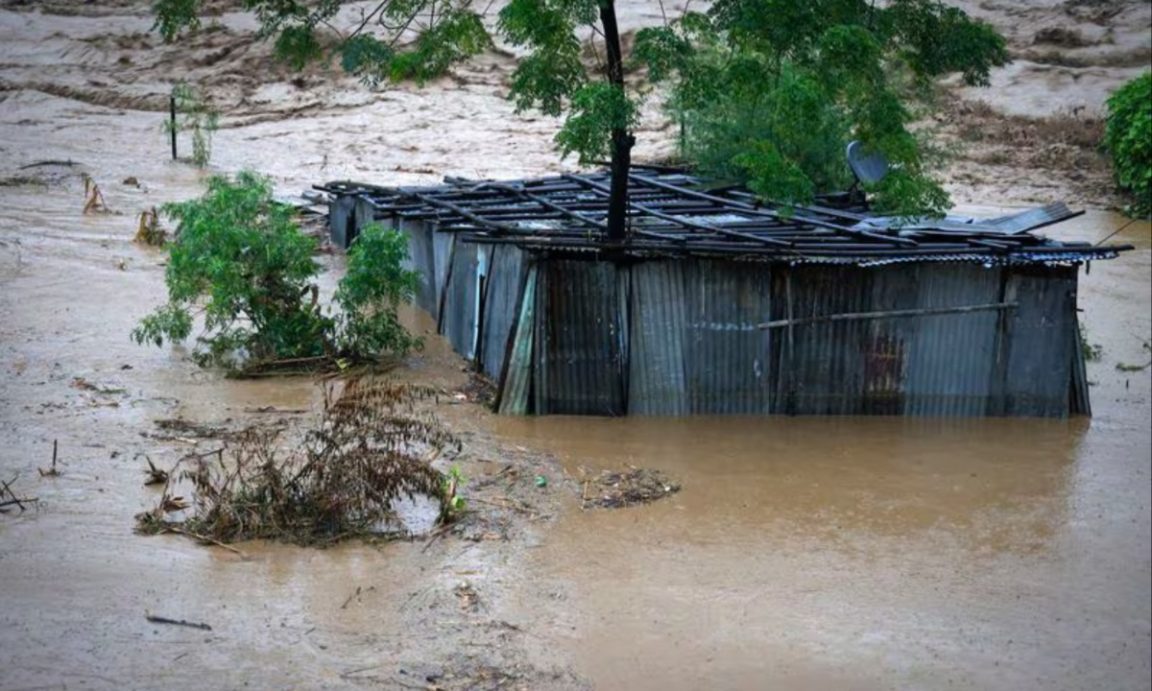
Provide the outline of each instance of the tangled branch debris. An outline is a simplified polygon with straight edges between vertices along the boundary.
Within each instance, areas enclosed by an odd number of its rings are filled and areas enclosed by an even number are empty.
[[[304,544],[326,543],[349,537],[398,533],[392,504],[403,497],[426,496],[438,501],[441,523],[452,518],[453,497],[446,477],[429,464],[444,450],[460,448],[459,442],[428,413],[419,411],[417,403],[436,394],[433,390],[378,381],[351,381],[336,397],[337,384],[328,385],[320,425],[305,434],[302,442],[285,449],[278,443],[281,431],[253,429],[227,441],[220,453],[185,456],[170,472],[157,508],[137,516],[138,529],[145,533],[178,532],[202,540],[227,543],[246,539],[275,539]],[[190,504],[184,512],[183,498],[175,496],[173,483],[191,483]],[[174,520],[170,515],[175,513],[188,514]]]
[[[39,500],[35,498],[20,497],[11,489],[11,485],[19,478],[15,477],[11,480],[6,482],[0,480],[0,513],[6,513],[11,509],[7,508],[14,505],[19,508],[21,512],[26,510],[26,504],[34,503]]]
[[[620,508],[637,504],[649,503],[677,492],[682,488],[661,471],[628,466],[626,471],[603,471],[592,477],[586,477],[583,481],[582,508],[598,507],[605,508]],[[582,474],[586,474],[585,469],[581,469]]]

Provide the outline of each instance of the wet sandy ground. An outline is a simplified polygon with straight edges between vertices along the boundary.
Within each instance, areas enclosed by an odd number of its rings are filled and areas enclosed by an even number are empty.
[[[163,296],[163,255],[131,244],[136,213],[150,205],[196,194],[200,173],[165,160],[166,145],[149,102],[122,102],[126,81],[145,95],[163,93],[163,62],[97,86],[82,84],[116,63],[120,48],[78,48],[76,36],[114,36],[146,30],[142,14],[60,18],[0,10],[0,178],[37,159],[72,159],[83,168],[39,168],[47,185],[0,186],[0,477],[41,503],[31,512],[0,516],[0,688],[376,686],[394,688],[493,686],[503,681],[522,688],[1150,688],[1150,369],[1126,373],[1115,366],[1149,361],[1152,231],[1146,221],[1128,225],[1114,238],[1140,248],[1082,275],[1081,303],[1089,340],[1102,346],[1102,360],[1088,364],[1096,416],[1089,421],[833,419],[517,419],[492,417],[474,405],[444,405],[440,412],[466,439],[465,470],[477,483],[507,463],[550,476],[549,487],[527,495],[537,513],[512,517],[507,540],[407,542],[316,551],[276,545],[241,545],[247,558],[173,538],[132,534],[132,515],[156,499],[141,483],[144,452],[159,464],[175,461],[189,445],[146,438],[160,417],[240,426],[265,417],[248,409],[315,407],[318,387],[306,379],[235,382],[198,370],[177,350],[136,347],[126,334]],[[555,170],[548,120],[516,121],[493,89],[499,75],[475,71],[431,97],[404,90],[369,97],[348,84],[342,106],[317,108],[303,101],[332,95],[279,82],[239,84],[213,159],[217,171],[252,167],[272,173],[287,195],[320,180],[348,176],[400,183],[449,174],[515,176]],[[681,493],[653,505],[615,511],[578,510],[577,468],[613,468],[625,463],[665,470],[685,486]],[[399,375],[455,389],[467,381],[456,360],[435,340]],[[1059,237],[1100,240],[1127,222],[1097,210],[1051,231]],[[99,181],[115,214],[84,216],[80,169]],[[149,624],[144,612],[211,623],[212,632]],[[62,477],[40,478],[55,439],[60,443]],[[77,90],[30,88],[31,73],[47,74]],[[104,394],[73,387],[75,377],[125,392]],[[667,143],[657,130],[641,134],[654,152]],[[160,48],[132,54],[134,63],[166,55]]]

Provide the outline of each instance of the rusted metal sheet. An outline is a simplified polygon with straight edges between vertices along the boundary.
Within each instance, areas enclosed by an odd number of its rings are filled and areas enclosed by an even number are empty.
[[[514,246],[506,245],[492,248],[491,264],[485,280],[479,350],[479,359],[483,372],[495,381],[500,380],[506,359],[510,333],[516,320],[521,288],[523,284],[523,252]]]
[[[1004,414],[1012,416],[1034,416],[1055,417],[1068,415],[1072,374],[1075,320],[1076,267],[1013,267],[1007,282],[1007,297],[1019,304],[1007,325],[1008,348],[1004,379]]]
[[[536,320],[535,398],[536,412],[541,414],[622,415],[625,411],[621,341],[617,267],[612,263],[592,261],[551,260],[541,264],[536,292],[537,305]]]
[[[630,318],[628,413],[639,415],[686,415],[689,411],[685,378],[685,341],[686,326],[684,284],[685,261],[652,261],[638,264],[631,268],[632,303]]]
[[[684,365],[688,412],[695,414],[761,414],[769,412],[770,396],[770,333],[759,329],[757,325],[770,319],[771,283],[768,266],[712,260],[700,260],[689,263],[685,270],[685,314]]]
[[[909,359],[908,345],[916,339],[918,319],[878,319],[867,321],[864,333],[864,373],[862,414],[897,415],[904,412]],[[917,273],[902,267],[879,267],[869,270],[871,287],[871,310],[879,312],[915,309],[919,307]]]
[[[520,291],[519,303],[517,311],[518,317],[512,327],[512,333],[507,363],[501,379],[497,408],[501,414],[522,415],[532,413],[531,394],[533,386],[533,377],[536,301],[537,266],[529,264],[526,269],[523,287]]]

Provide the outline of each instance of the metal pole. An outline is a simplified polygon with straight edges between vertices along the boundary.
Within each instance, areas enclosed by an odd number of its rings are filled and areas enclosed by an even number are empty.
[[[177,134],[176,111],[176,100],[174,95],[170,95],[170,131],[171,153],[173,161],[177,160]]]

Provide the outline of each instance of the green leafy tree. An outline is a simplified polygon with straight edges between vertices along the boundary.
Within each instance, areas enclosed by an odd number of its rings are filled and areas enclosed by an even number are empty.
[[[943,212],[949,200],[930,173],[924,150],[910,125],[928,104],[934,78],[958,72],[968,85],[987,84],[990,69],[1008,61],[1004,40],[989,26],[971,19],[959,10],[931,0],[895,0],[881,5],[864,0],[716,0],[707,12],[688,14],[668,26],[648,28],[639,33],[635,50],[654,81],[671,81],[670,107],[681,122],[683,154],[713,176],[746,180],[759,195],[779,201],[804,202],[818,192],[843,189],[851,182],[843,159],[847,141],[858,139],[870,150],[883,153],[892,165],[889,175],[871,190],[878,205],[897,213]]]
[[[736,170],[764,197],[793,202],[843,180],[843,155],[837,154],[835,170],[829,152],[850,135],[883,153],[894,163],[893,172],[876,191],[881,202],[895,208],[941,210],[948,198],[927,173],[921,148],[908,126],[914,116],[905,101],[933,77],[959,71],[970,84],[986,81],[989,69],[1007,60],[1003,40],[987,26],[933,0],[893,0],[881,7],[867,0],[717,0],[706,13],[689,13],[670,24],[641,30],[632,57],[622,52],[614,0],[509,0],[494,18],[486,16],[495,3],[469,0],[381,0],[350,21],[339,0],[242,0],[242,7],[254,13],[279,57],[296,66],[337,57],[345,70],[370,85],[406,79],[424,81],[489,48],[496,37],[523,51],[511,78],[510,95],[518,110],[535,109],[554,116],[567,115],[556,140],[563,155],[576,154],[582,163],[611,158],[608,235],[613,241],[625,238],[628,180],[640,95],[625,83],[626,65],[646,64],[651,80],[673,79],[672,97],[695,151],[706,152],[726,142],[715,130],[733,122],[748,129],[749,137],[738,137],[718,168]],[[198,26],[202,0],[155,0],[156,27],[168,41]]]
[[[1104,143],[1112,156],[1116,179],[1121,189],[1134,197],[1129,210],[1132,216],[1147,217],[1152,214],[1152,71],[1144,74],[1128,82],[1114,93],[1107,102],[1108,116]]]
[[[164,205],[163,212],[179,221],[178,234],[171,247],[166,273],[168,302],[142,320],[132,335],[137,342],[161,346],[166,341],[182,341],[192,334],[195,313],[203,314],[203,330],[193,357],[202,366],[219,366],[236,371],[278,366],[287,362],[314,361],[319,365],[339,359],[370,360],[385,354],[402,354],[419,345],[398,322],[397,305],[411,298],[418,277],[402,267],[408,251],[404,236],[378,227],[368,228],[351,249],[348,273],[337,291],[336,302],[340,310],[335,316],[324,313],[314,279],[320,268],[313,259],[316,241],[299,230],[290,207],[274,202],[269,179],[244,171],[233,180],[222,176],[212,177],[202,198]]]
[[[494,19],[494,33],[509,44],[527,50],[512,75],[510,95],[519,110],[536,109],[553,116],[568,115],[556,139],[564,155],[576,154],[583,164],[610,156],[613,174],[609,206],[608,229],[610,238],[619,240],[625,236],[627,190],[637,106],[635,95],[626,91],[624,62],[613,0],[509,0]],[[339,0],[241,0],[244,8],[253,12],[261,24],[261,34],[274,42],[276,56],[298,67],[313,61],[338,58],[343,69],[369,85],[411,79],[422,82],[444,73],[452,64],[483,52],[493,44],[492,22],[485,21],[493,3],[468,0],[383,0],[345,26]],[[156,28],[167,41],[175,40],[183,31],[200,26],[201,0],[155,0]],[[593,65],[584,60],[581,31],[589,31],[600,45]]]

